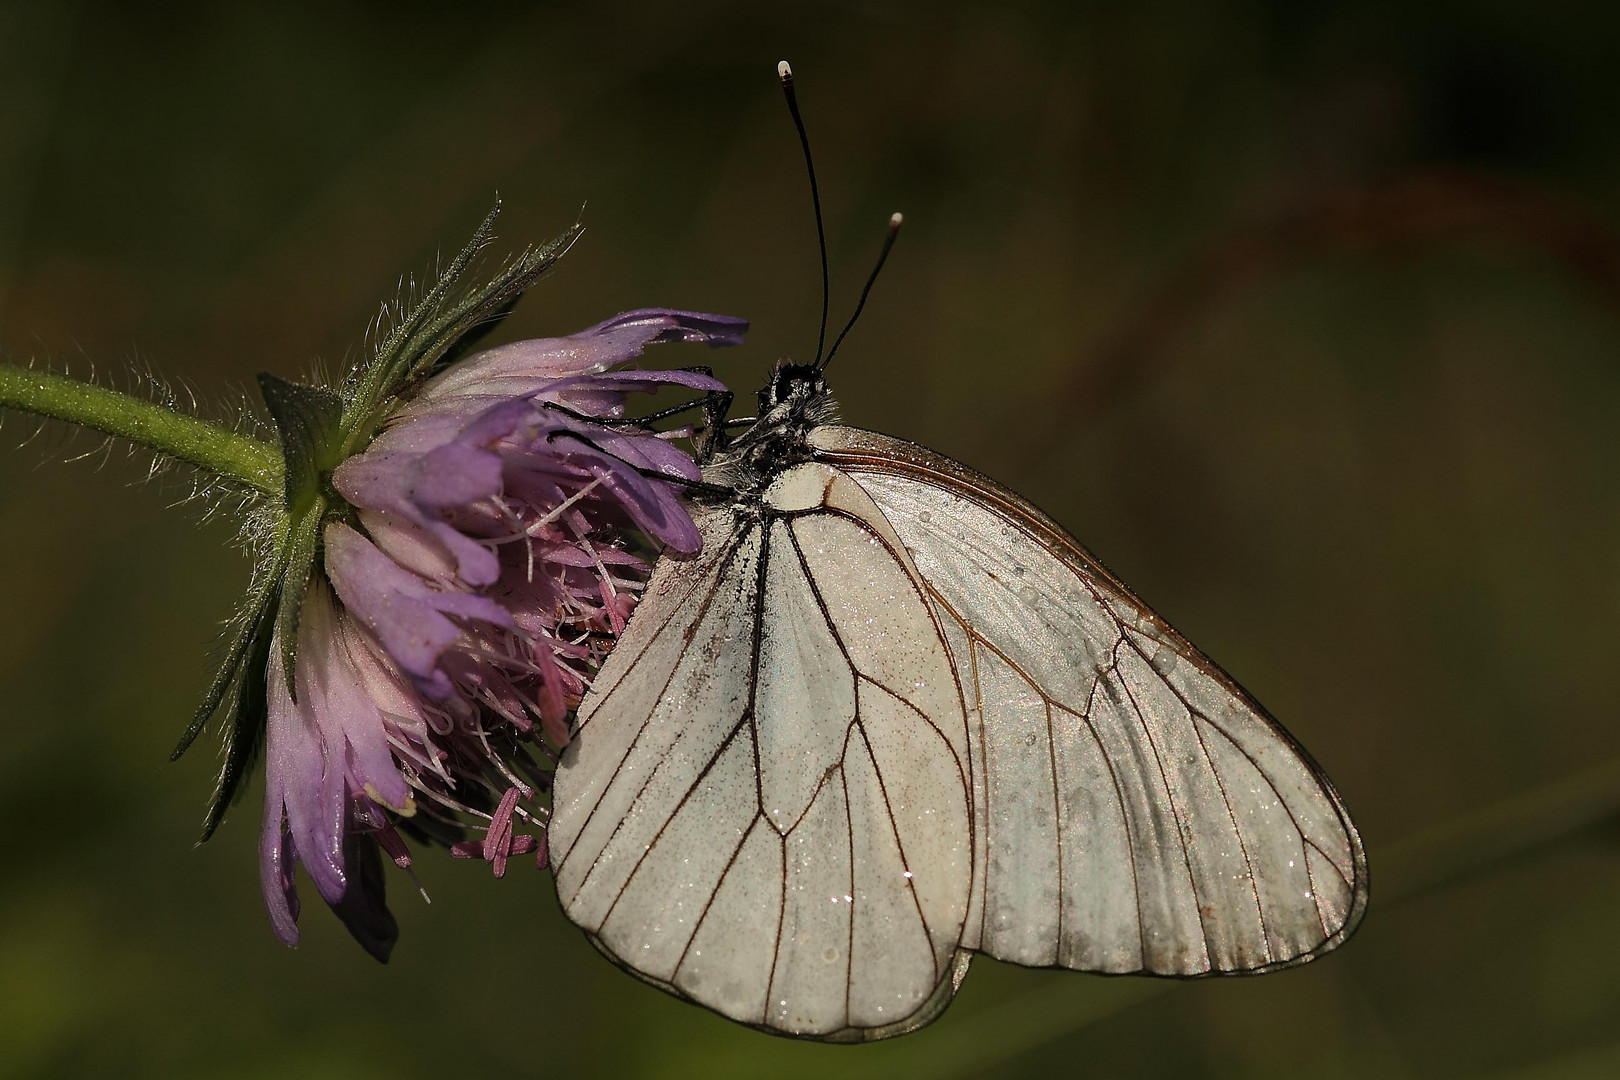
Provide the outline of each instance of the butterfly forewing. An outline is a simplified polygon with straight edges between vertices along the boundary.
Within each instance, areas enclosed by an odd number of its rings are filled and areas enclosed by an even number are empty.
[[[961,944],[1012,962],[1098,971],[1186,975],[1267,970],[1299,963],[1336,946],[1359,922],[1367,897],[1366,862],[1359,838],[1330,783],[1285,731],[1229,677],[1162,621],[1057,526],[1014,494],[961,466],[899,439],[828,425],[809,435],[825,460],[868,492],[907,550],[947,642],[968,705],[975,854],[972,904]]]
[[[924,586],[882,514],[860,488],[826,467],[805,464],[778,477],[755,518],[726,507],[698,511],[706,546],[698,560],[662,560],[633,621],[580,709],[580,724],[557,772],[550,840],[564,909],[615,959],[648,980],[737,1020],[785,1033],[849,1040],[892,1034],[924,1022],[948,1002],[969,901],[973,849],[967,790],[969,740],[964,700]]]

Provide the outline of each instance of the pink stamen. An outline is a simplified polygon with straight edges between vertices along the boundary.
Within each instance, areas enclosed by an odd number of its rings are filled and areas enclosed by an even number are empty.
[[[492,816],[489,828],[484,841],[484,859],[491,863],[495,878],[504,876],[508,854],[511,847],[513,833],[512,816],[521,794],[518,787],[507,788]]]

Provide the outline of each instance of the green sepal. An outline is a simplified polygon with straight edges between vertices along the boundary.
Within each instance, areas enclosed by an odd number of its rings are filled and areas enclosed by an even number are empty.
[[[433,371],[443,370],[470,353],[511,314],[523,297],[521,290],[497,309],[493,310],[471,325],[470,329],[460,335],[433,365]]]
[[[230,806],[235,800],[264,740],[268,715],[268,692],[267,677],[271,648],[275,604],[269,602],[256,620],[249,649],[245,653],[224,739],[224,759],[198,843],[207,841],[219,826]]]
[[[406,343],[404,355],[409,358],[409,365],[402,375],[407,382],[425,377],[464,352],[467,347],[485,335],[514,308],[526,289],[556,264],[583,231],[583,225],[577,223],[546,244],[526,249],[501,269],[495,278],[463,295],[432,319]]]
[[[359,452],[396,399],[472,347],[513,310],[526,289],[556,264],[584,230],[579,221],[551,242],[522,251],[485,284],[469,288],[462,282],[480,252],[490,243],[501,206],[498,200],[461,251],[446,265],[428,291],[406,311],[377,348],[372,361],[359,373],[343,423],[343,455]]]
[[[321,473],[335,465],[333,458],[343,415],[343,401],[340,395],[328,388],[290,382],[262,371],[258,376],[260,392],[280,436],[284,465],[284,491],[287,509],[296,516],[313,495],[318,494]]]
[[[293,701],[297,700],[295,669],[298,647],[298,628],[302,602],[320,549],[323,523],[328,501],[319,493],[294,522],[285,543],[283,558],[285,567],[274,626],[280,645],[281,661],[289,694]]]
[[[194,712],[193,717],[170,756],[170,761],[177,761],[190,747],[225,701],[227,694],[237,679],[246,655],[252,646],[254,632],[279,590],[279,574],[271,573],[253,588],[242,608],[233,619],[229,642],[203,699]]]
[[[343,416],[343,400],[336,392],[323,387],[294,383],[262,371],[258,376],[261,394],[279,434],[284,461],[285,501],[290,521],[280,554],[281,582],[273,627],[280,644],[280,657],[289,694],[296,702],[297,690],[295,671],[298,646],[298,621],[309,576],[315,565],[320,545],[321,527],[328,503],[322,489],[322,475],[336,464],[336,452]]]
[[[412,358],[411,342],[429,320],[444,307],[475,259],[492,242],[494,225],[501,210],[501,204],[498,198],[469,240],[457,254],[440,272],[432,286],[404,315],[378,347],[373,362],[368,369],[368,376],[375,372],[381,389],[386,390],[404,373],[399,370],[402,364],[408,369]]]
[[[215,715],[224,715],[223,764],[208,808],[199,842],[209,840],[238,794],[264,736],[268,712],[266,669],[286,564],[285,544],[267,573],[258,582],[235,619],[235,631],[208,690],[170,759],[177,760],[191,745]]]

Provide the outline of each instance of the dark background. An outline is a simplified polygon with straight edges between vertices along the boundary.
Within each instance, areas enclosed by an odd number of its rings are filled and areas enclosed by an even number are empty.
[[[1620,1068],[1620,698],[1615,679],[1620,580],[1620,239],[1620,145],[1615,8],[1597,3],[1220,4],[909,6],[879,1],[838,5],[224,4],[202,7],[0,2],[0,349],[124,386],[140,364],[195,387],[207,413],[228,416],[258,369],[293,376],[355,356],[378,304],[461,242],[499,191],[508,246],[557,234],[586,202],[587,236],[499,333],[507,338],[573,331],[625,308],[670,304],[753,318],[752,344],[727,354],[666,347],[654,363],[705,362],[747,393],[779,355],[813,352],[819,282],[802,163],[773,78],[780,56],[794,61],[821,169],[837,316],[848,311],[894,208],[908,224],[863,321],[831,372],[848,420],[927,443],[1005,481],[1050,511],[1269,705],[1330,770],[1365,834],[1374,880],[1371,914],[1344,950],[1302,970],[1256,979],[1169,984],[1020,970],[981,959],[951,1012],[927,1031],[871,1049],[799,1045],[753,1033],[641,986],[601,959],[559,913],[548,876],[519,868],[502,881],[435,851],[418,859],[431,907],[397,874],[391,880],[403,940],[387,968],[364,956],[306,888],[303,947],[284,950],[265,925],[256,879],[258,785],[210,845],[192,847],[213,768],[208,752],[165,764],[205,678],[210,639],[248,577],[226,521],[199,525],[178,478],[146,485],[140,458],[62,463],[98,443],[8,415],[0,444],[0,1073],[198,1076],[755,1075],[1614,1075]]]

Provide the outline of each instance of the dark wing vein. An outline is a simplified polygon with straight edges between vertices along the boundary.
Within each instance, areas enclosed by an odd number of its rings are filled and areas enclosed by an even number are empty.
[[[955,753],[951,748],[949,741],[932,720],[908,701],[861,672],[851,657],[849,650],[831,616],[829,608],[814,575],[809,566],[797,537],[789,526],[785,531],[793,547],[807,582],[821,612],[830,634],[837,643],[857,682],[864,681],[881,690],[923,720],[945,745],[953,761],[957,761]],[[877,778],[885,809],[901,858],[902,864],[909,875],[910,865],[888,797],[882,769],[867,737],[861,721],[861,695],[857,692],[855,699],[855,718],[852,726],[860,730],[862,741],[873,764],[873,773]],[[910,895],[930,946],[930,955],[933,961],[935,978],[940,976],[937,954],[933,946],[934,937],[915,891],[912,878],[908,876],[905,881],[905,887]],[[854,522],[860,530],[882,542],[891,557],[895,557],[892,547],[865,524],[851,515],[828,510],[823,512]],[[928,609],[927,599],[913,582],[912,586],[924,608]],[[852,849],[851,876],[853,882],[854,862]],[[845,752],[847,756],[848,737],[846,733]],[[958,760],[957,767],[960,776],[962,766]],[[853,914],[850,921],[853,935]],[[843,758],[839,761],[841,770]],[[910,574],[905,577],[910,582]]]
[[[1108,770],[1120,812],[1122,826],[1131,856],[1126,860],[1132,877],[1132,893],[1136,914],[1138,937],[1137,947],[1139,970],[1146,969],[1146,921],[1142,906],[1140,883],[1134,853],[1136,849],[1128,812],[1117,773],[1112,760],[1102,742],[1088,713],[1083,719],[1102,760]]]
[[[769,1013],[770,999],[776,983],[777,965],[781,955],[781,943],[782,931],[785,921],[788,891],[787,886],[787,836],[778,835],[774,837],[780,849],[780,856],[783,869],[783,883],[780,892],[780,899],[777,928],[772,937],[772,962],[771,969],[767,982],[767,995],[761,1015],[761,1023],[765,1024]]]
[[[704,765],[692,782],[674,803],[673,807],[652,838],[647,844],[624,882],[619,888],[603,916],[598,928],[605,926],[619,902],[628,890],[647,859],[657,847],[664,833],[706,778],[720,757],[730,745],[742,727],[740,719]],[[643,793],[659,770],[655,768],[642,788]],[[667,756],[659,763],[659,767],[672,758]],[[611,836],[608,843],[603,849],[604,853],[613,840]]]
[[[692,931],[671,974],[671,985],[677,983],[681,971],[685,964],[693,944],[698,938],[714,902],[721,891],[739,856],[748,839],[764,820],[762,816],[756,816],[747,829],[743,830],[742,834],[714,886],[705,901],[702,910],[694,923]]]
[[[1247,876],[1254,899],[1267,963],[1273,962],[1269,931],[1266,922],[1265,907],[1261,900],[1253,864],[1248,851],[1248,846],[1226,787],[1225,780],[1215,766],[1202,733],[1198,728],[1197,717],[1193,713],[1189,722],[1199,746],[1204,762],[1214,777],[1243,858]]]
[[[863,727],[859,722],[859,703],[857,703],[857,726],[867,753],[873,764],[873,774],[876,778],[886,813],[906,877],[905,887],[911,898],[929,945],[929,953],[934,970],[934,978],[937,982],[941,974],[933,935],[916,893],[911,874],[911,864],[906,852],[888,795],[882,769],[877,765],[877,757]]]
[[[678,654],[646,715],[642,720],[635,736],[597,795],[575,834],[574,844],[554,868],[554,873],[559,873],[578,847],[602,802],[613,787],[612,777],[616,777],[639,743],[670,684],[681,669],[681,658]],[[690,626],[696,628],[701,626],[747,533],[746,529],[735,534],[731,548],[722,559],[717,571],[710,579],[709,590]],[[675,603],[669,615],[642,650],[643,655],[661,638],[691,595],[691,590]],[[587,724],[602,712],[612,697],[629,679],[621,678],[607,693],[575,734],[576,739],[584,731]],[[619,828],[618,824],[593,859],[592,870]],[[652,777],[651,772],[632,802],[638,801]],[[587,871],[580,884],[581,889],[592,871]]]
[[[1055,834],[1058,839],[1055,845],[1058,901],[1057,910],[1056,938],[1060,945],[1063,940],[1064,913],[1066,905],[1062,902],[1064,875],[1063,857],[1064,815],[1060,798],[1055,737],[1052,718],[1052,701],[1043,698],[1053,795],[1053,817]]]
[[[831,616],[830,611],[814,575],[810,570],[798,540],[790,528],[786,531],[797,555],[802,569],[831,635],[839,647],[858,683],[863,681],[882,690],[921,719],[942,740],[954,761],[957,755],[948,738],[933,719],[893,689],[860,671],[850,655],[849,650]],[[865,532],[878,540],[894,558],[893,549],[876,533],[850,515],[828,511],[830,515],[853,521]],[[907,574],[905,576],[923,607],[932,617],[932,610],[925,595]],[[941,641],[945,640],[936,623],[936,631]],[[961,762],[957,761],[958,774],[963,775]],[[958,697],[962,693],[958,684]]]
[[[1354,895],[1355,886],[1338,866],[1337,861],[1306,833],[1294,812],[1257,759],[1239,744],[1222,725],[1195,707],[1191,701],[1166,679],[1159,679],[1188,710],[1190,715],[1202,721],[1225,738],[1251,765],[1271,790],[1289,818],[1301,840],[1302,846],[1308,846],[1318,852]],[[1334,932],[1327,927],[1315,889],[1314,877],[1307,858],[1305,867],[1308,877],[1312,878],[1313,900],[1317,900],[1318,915],[1323,921],[1324,932],[1330,935]],[[1127,636],[1128,642],[1139,657],[1148,662],[1145,652]],[[1335,813],[1342,818],[1342,813],[1335,806]],[[1219,781],[1219,772],[1211,768]],[[1193,731],[1198,735],[1196,724]],[[1243,836],[1239,830],[1240,843]],[[1224,784],[1221,790],[1225,796]]]
[[[856,883],[857,876],[853,829],[853,815],[850,811],[850,803],[847,776],[843,761],[847,756],[848,743],[853,724],[846,731],[838,769],[843,790],[850,873],[851,896],[860,897],[859,888]],[[844,1012],[846,1023],[850,1023],[854,965],[854,946],[855,912],[852,908],[850,913],[845,958],[845,989]]]
[[[1288,817],[1300,842],[1301,857],[1312,892],[1312,896],[1324,934],[1330,937],[1336,932],[1326,925],[1326,917],[1317,898],[1317,891],[1313,873],[1306,852],[1307,847],[1317,850],[1337,872],[1337,867],[1331,858],[1307,836],[1292,809],[1270,778],[1261,768],[1257,760],[1224,729],[1201,715],[1197,714],[1238,753],[1248,761],[1262,781],[1271,791],[1277,803]],[[1353,888],[1350,882],[1346,880],[1347,887]],[[1307,955],[1314,955],[1314,949]]]
[[[1205,962],[1213,967],[1209,955],[1209,931],[1202,901],[1200,897],[1197,876],[1193,870],[1185,832],[1187,816],[1178,806],[1177,795],[1168,778],[1157,743],[1140,704],[1126,679],[1122,677],[1119,683],[1137,716],[1143,736],[1152,754],[1169,802],[1172,814],[1176,819],[1176,835],[1179,842],[1193,895],[1194,907],[1198,914],[1200,931]],[[1116,643],[1115,654],[1120,646]]]
[[[842,771],[843,760],[841,756],[839,763],[828,767],[816,784],[806,802],[806,806],[787,828],[777,830],[784,836],[789,835],[795,831],[808,817],[823,789],[834,772]],[[850,731],[854,725],[853,720],[850,725],[846,727],[844,735],[846,743]]]
[[[795,517],[823,514],[849,521],[874,542],[882,546],[900,568],[914,594],[918,597],[934,625],[935,632],[941,641],[945,641],[943,631],[931,606],[927,601],[927,596],[934,591],[927,584],[913,579],[913,575],[905,570],[908,559],[903,557],[883,535],[857,516],[832,507],[824,507],[819,510],[796,514]]]
[[[689,626],[694,629],[701,624],[728,570],[749,530],[745,529],[733,534],[729,549],[721,559],[715,573],[709,576],[709,593]],[[672,603],[668,614],[641,651],[644,655],[660,639],[701,583],[700,579],[677,600]],[[581,722],[575,733],[576,737],[601,713],[602,709],[629,680],[621,677],[596,704],[590,716]],[[678,666],[678,662],[671,671],[671,679]]]
[[[986,739],[984,702],[977,651],[977,639],[972,630],[941,597],[940,602],[957,622],[962,625],[968,645],[969,661],[972,673],[975,702],[975,712],[978,722],[978,744],[981,748],[981,757],[985,756]],[[988,762],[984,761],[986,775],[984,791],[985,807],[985,850],[988,863],[990,823],[989,807],[990,787],[988,780]],[[981,894],[980,901],[978,940],[982,945],[984,939],[988,914],[988,896]],[[988,890],[989,870],[988,865],[984,868],[985,894]],[[970,812],[969,819],[977,828],[977,814]],[[974,859],[978,857],[978,844],[975,836],[973,850]],[[970,794],[975,788],[969,787]],[[972,757],[971,750],[969,757],[971,763]]]
[[[759,678],[759,664],[763,640],[763,622],[767,577],[769,566],[771,542],[771,526],[767,523],[761,526],[761,539],[754,585],[754,605],[748,688],[748,701],[744,716],[750,727],[755,762],[756,796],[762,814],[765,803],[756,707]],[[784,892],[785,886],[786,866],[784,862]]]
[[[1352,890],[1353,884],[1339,871],[1335,862],[1306,832],[1294,811],[1256,757],[1239,743],[1228,730],[1199,710],[1167,680],[1160,679],[1188,710],[1190,715],[1202,721],[1219,734],[1242,756],[1248,761],[1276,798],[1278,805],[1282,807],[1300,838],[1302,846],[1307,845],[1317,850],[1329,863]],[[1132,647],[1146,660],[1145,654],[1132,643]]]

